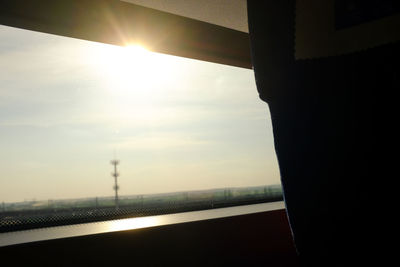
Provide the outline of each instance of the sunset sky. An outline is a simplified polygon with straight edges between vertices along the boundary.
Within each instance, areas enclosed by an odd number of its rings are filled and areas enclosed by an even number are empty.
[[[115,157],[120,160],[119,171],[120,195],[141,194],[232,187],[279,184],[279,172],[273,145],[272,129],[267,105],[259,100],[252,70],[152,53],[136,46],[120,47],[0,26],[0,202],[33,200],[113,196],[113,179],[110,174],[113,169],[109,161]]]

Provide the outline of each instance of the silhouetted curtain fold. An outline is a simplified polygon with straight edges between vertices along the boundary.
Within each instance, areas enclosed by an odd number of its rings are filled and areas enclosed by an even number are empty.
[[[248,13],[252,58],[258,92],[261,98],[268,103],[272,119],[275,147],[279,163],[286,207],[295,243],[300,256],[306,263],[321,266],[335,266],[341,262],[357,261],[358,257],[365,254],[368,247],[373,247],[373,241],[366,237],[370,234],[364,231],[369,222],[368,217],[370,213],[364,207],[371,205],[371,162],[378,162],[375,147],[374,137],[377,132],[374,122],[383,111],[372,111],[373,106],[388,92],[392,93],[399,89],[399,43],[392,43],[349,54],[302,60],[295,60],[295,0],[272,0],[256,1],[248,0]]]

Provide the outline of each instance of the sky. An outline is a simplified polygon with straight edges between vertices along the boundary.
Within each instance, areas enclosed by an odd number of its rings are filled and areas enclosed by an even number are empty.
[[[268,106],[259,99],[252,70],[154,53],[128,43],[126,48],[7,27],[0,27],[0,202],[114,196],[111,159],[119,159],[119,195],[145,194],[207,189],[280,184],[279,171],[274,148],[271,122]]]

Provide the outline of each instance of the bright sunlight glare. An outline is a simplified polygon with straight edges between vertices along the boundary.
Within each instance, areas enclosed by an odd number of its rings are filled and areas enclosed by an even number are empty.
[[[125,93],[128,89],[132,88],[132,84],[135,84],[141,89],[140,87],[146,86],[146,81],[150,76],[149,70],[151,62],[151,53],[143,47],[136,45],[130,45],[125,47],[113,46],[106,46],[102,48],[98,55],[95,56],[100,60],[98,67],[104,68],[106,77],[107,77],[113,89],[117,93]]]
[[[151,122],[158,119],[161,111],[157,109],[157,101],[166,97],[165,84],[169,83],[177,73],[171,60],[168,56],[151,52],[144,47],[139,45],[128,45],[124,47],[109,45],[102,45],[91,51],[91,60],[97,69],[101,74],[103,80],[107,85],[109,98],[108,101],[114,103],[114,107],[108,111],[114,118],[116,122],[125,123],[132,120]]]
[[[157,216],[153,216],[151,217],[144,217],[138,218],[124,219],[112,221],[110,222],[109,231],[118,231],[131,230],[141,228],[145,228],[154,226],[158,225],[158,221]]]

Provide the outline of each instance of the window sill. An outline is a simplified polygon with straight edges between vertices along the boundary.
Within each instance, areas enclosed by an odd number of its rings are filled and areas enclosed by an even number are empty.
[[[0,247],[25,243],[72,237],[82,236],[106,233],[130,230],[169,225],[207,220],[244,215],[284,209],[284,201],[274,202],[214,209],[163,215],[133,218],[90,223],[52,227],[4,233],[0,233]]]

